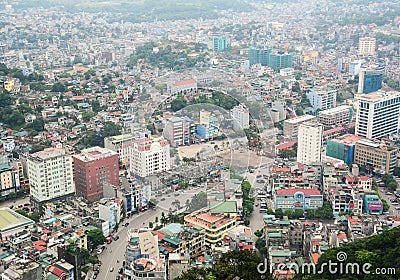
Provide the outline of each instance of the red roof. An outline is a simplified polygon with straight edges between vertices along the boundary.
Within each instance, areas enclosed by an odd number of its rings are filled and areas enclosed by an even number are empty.
[[[242,249],[247,250],[245,249],[249,250],[253,250],[254,248],[254,246],[252,245],[244,245]]]
[[[292,147],[299,141],[297,140],[293,140],[288,142],[282,143],[276,146],[276,149],[279,150],[284,150]]]
[[[46,249],[46,247],[38,245],[35,245],[35,249],[39,251],[42,251]]]
[[[41,231],[46,234],[50,233],[50,230],[45,229],[43,230]]]
[[[32,242],[35,244],[33,245],[47,246],[47,243],[41,240],[36,241]]]
[[[50,266],[48,269],[48,271],[57,276],[60,278],[61,278],[67,275],[67,272],[55,266]]]
[[[287,189],[277,190],[276,193],[278,195],[293,195],[298,192],[301,192],[305,194],[306,195],[320,195],[320,191],[313,189],[309,189],[293,188],[289,188],[291,189]]]
[[[158,237],[158,241],[160,241],[167,235],[158,231],[153,231],[153,234],[156,234]]]

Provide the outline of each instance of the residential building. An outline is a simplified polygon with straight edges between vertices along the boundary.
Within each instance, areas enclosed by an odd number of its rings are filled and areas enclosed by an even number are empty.
[[[32,205],[37,209],[41,209],[42,205],[48,201],[63,200],[69,199],[75,196],[75,188],[73,178],[73,170],[72,159],[70,155],[66,154],[65,150],[60,148],[49,148],[42,151],[29,155],[27,158],[28,176],[30,185],[30,196]]]
[[[357,60],[355,61],[351,61],[349,64],[349,68],[348,72],[351,76],[355,77],[353,76],[359,75],[361,67],[362,62],[361,60]]]
[[[275,209],[281,208],[284,211],[289,210],[293,210],[300,209],[304,210],[311,209],[317,209],[322,206],[323,202],[323,196],[319,190],[313,189],[290,188],[286,189],[278,190],[274,193]]]
[[[273,53],[269,53],[268,66],[276,71],[277,71],[282,68],[288,68],[293,67],[293,55],[288,53],[286,53],[279,51],[280,52]]]
[[[204,212],[197,212],[189,214],[184,217],[185,225],[193,225],[204,229],[205,241],[214,244],[218,242],[223,240],[228,231],[236,227],[236,214],[221,213],[209,212],[210,211]]]
[[[397,165],[397,158],[398,148],[390,146],[388,143],[367,140],[362,139],[357,142],[355,146],[354,158],[354,162],[370,171],[383,174],[386,173],[392,173],[394,169]]]
[[[21,259],[9,267],[0,275],[2,280],[35,280],[42,279],[42,271],[43,273],[42,265],[36,262],[26,259]]]
[[[233,128],[235,131],[240,130],[247,129],[249,128],[250,120],[249,110],[244,104],[240,104],[230,109],[230,114],[233,119]]]
[[[212,48],[213,52],[223,52],[228,46],[228,42],[227,38],[219,36],[214,36],[213,39],[212,44]]]
[[[336,107],[336,98],[337,90],[325,87],[313,87],[306,95],[310,102],[312,107],[316,110],[321,109],[319,110],[324,110]]]
[[[304,164],[310,164],[316,162],[321,162],[322,135],[323,129],[322,125],[311,123],[302,123],[299,128],[298,138],[297,157],[297,162]]]
[[[361,56],[375,56],[376,52],[376,39],[371,37],[364,37],[359,39],[358,50],[358,54]]]
[[[335,126],[333,127],[347,125],[349,124],[352,117],[352,107],[347,105],[342,105],[340,106],[328,109],[318,112],[318,122],[324,125],[325,126]]]
[[[17,190],[17,184],[19,180],[19,173],[14,172],[13,168],[6,164],[1,164],[0,167],[0,196],[2,197],[6,197],[11,193],[15,193]]]
[[[183,118],[177,117],[174,117],[167,119],[166,124],[163,131],[163,135],[165,139],[167,139],[171,146],[175,147],[183,145],[194,142],[195,130],[195,125],[193,120],[187,117]]]
[[[98,205],[99,209],[99,218],[105,221],[108,221],[109,225],[109,230],[110,232],[114,230],[117,224],[120,222],[122,213],[120,205],[120,200],[118,199],[108,199],[104,198],[100,200]]]
[[[384,66],[369,65],[361,68],[359,74],[358,93],[361,94],[366,94],[372,92],[379,91],[382,87],[382,83],[384,71]]]
[[[167,140],[163,138],[153,139],[155,138],[144,138],[135,141],[133,145],[131,150],[130,167],[131,173],[136,176],[144,178],[148,176],[170,170],[170,146]]]
[[[400,110],[400,92],[396,91],[387,92],[381,91],[373,92],[358,97],[358,106],[356,118],[356,124],[355,135],[372,139],[376,138],[380,139],[388,136],[391,134],[398,133],[400,124],[399,122]]]
[[[306,115],[299,116],[291,119],[285,120],[284,123],[283,133],[285,138],[288,139],[292,139],[297,138],[299,127],[302,123],[309,122],[314,122],[316,121],[316,117],[312,115]]]
[[[106,148],[96,147],[81,150],[81,153],[73,156],[74,166],[74,177],[76,188],[76,192],[77,196],[82,196],[91,201],[97,201],[103,197],[103,186],[108,183],[118,187],[119,183],[119,174],[118,153]]]
[[[349,165],[354,162],[354,154],[355,146],[358,141],[362,139],[362,137],[356,136],[351,134],[348,134],[341,136],[338,138],[327,140],[326,154],[327,156],[342,160],[348,165]]]
[[[112,136],[104,138],[104,146],[108,149],[118,153],[118,157],[120,162],[124,165],[128,164],[129,163],[130,153],[130,148],[135,140],[137,139],[134,135],[130,134],[122,134],[124,135],[120,135]]]
[[[249,49],[249,60],[250,66],[254,64],[260,64],[263,66],[268,66],[269,60],[269,55],[272,51],[271,48],[270,48],[266,46],[255,46],[257,47],[250,46]]]

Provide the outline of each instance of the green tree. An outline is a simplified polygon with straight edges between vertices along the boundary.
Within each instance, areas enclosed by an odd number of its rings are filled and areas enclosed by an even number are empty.
[[[189,212],[193,212],[201,209],[207,206],[207,195],[205,192],[201,192],[197,194],[192,198],[187,211]]]
[[[107,241],[101,229],[96,229],[98,228],[94,229],[93,229],[88,232],[87,237],[89,244],[90,244],[92,249],[95,248],[100,245],[105,243]]]
[[[283,210],[280,208],[279,208],[275,210],[275,217],[278,218],[282,218],[284,214],[283,215]]]
[[[51,89],[52,92],[66,92],[67,90],[66,86],[63,84],[58,82],[54,84]]]

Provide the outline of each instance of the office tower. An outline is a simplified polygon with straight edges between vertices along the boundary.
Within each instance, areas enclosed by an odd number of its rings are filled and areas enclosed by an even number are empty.
[[[304,164],[310,164],[316,162],[321,162],[321,155],[322,135],[323,129],[322,125],[314,123],[302,123],[299,128],[298,139],[297,162]]]
[[[268,66],[269,59],[269,55],[272,51],[271,48],[270,48],[266,46],[255,46],[257,47],[250,46],[249,51],[249,60],[250,66],[254,64],[260,64],[264,66]]]
[[[361,56],[374,56],[376,53],[375,48],[376,50],[376,39],[374,38],[369,37],[359,38],[358,53]]]
[[[214,52],[223,52],[228,46],[228,42],[227,38],[219,36],[214,36],[213,39],[212,44],[212,48]]]
[[[398,133],[399,127],[400,99],[400,92],[394,91],[388,92],[378,91],[362,95],[358,97],[358,106],[356,120],[356,124],[355,135],[368,138],[382,138],[394,133]]]
[[[167,139],[171,146],[175,147],[194,142],[195,130],[195,125],[193,120],[187,117],[182,118],[178,117],[173,117],[168,119],[164,128],[163,133],[164,138]]]
[[[93,147],[81,151],[81,154],[73,155],[74,169],[74,177],[76,188],[76,192],[77,196],[82,196],[91,201],[97,201],[103,197],[103,186],[106,184],[110,184],[115,186],[119,186],[119,172],[118,153],[106,148],[97,147]]]
[[[167,140],[163,138],[156,139],[150,138],[143,138],[135,141],[131,149],[130,170],[133,175],[144,178],[148,176],[170,170],[170,146]]]
[[[299,129],[299,126],[303,123],[313,121],[313,122],[317,121],[315,116],[306,114],[306,115],[299,116],[294,118],[290,119],[284,121],[284,127],[283,131],[285,139],[292,139],[297,137]]]
[[[50,148],[39,152],[32,154],[27,157],[28,174],[30,186],[30,192],[32,205],[37,209],[41,209],[42,205],[48,201],[65,200],[75,196],[75,189],[73,179],[73,172],[72,159],[70,155],[67,155],[64,149],[56,148]]]
[[[379,90],[382,88],[382,82],[383,78],[384,68],[383,66],[378,66],[375,65],[371,66],[361,67],[359,75],[358,93],[363,94],[365,94]]]
[[[233,119],[233,128],[235,131],[249,128],[249,112],[248,108],[244,105],[243,104],[239,104],[230,110],[230,114]]]

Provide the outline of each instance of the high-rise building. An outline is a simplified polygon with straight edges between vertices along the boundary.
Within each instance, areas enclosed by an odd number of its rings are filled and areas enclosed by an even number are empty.
[[[268,62],[268,66],[277,71],[278,70],[284,68],[288,68],[293,67],[293,55],[288,53],[281,52],[277,52],[275,53],[270,53],[269,55]]]
[[[60,148],[50,148],[39,152],[29,155],[27,159],[28,174],[30,186],[31,204],[37,209],[41,209],[42,205],[48,201],[65,200],[75,196],[75,188],[73,180],[73,168],[71,156],[66,154],[65,150]]]
[[[248,108],[244,105],[243,104],[239,104],[230,110],[230,114],[233,119],[233,128],[235,131],[249,128],[249,112]]]
[[[15,193],[17,190],[17,185],[19,178],[19,173],[15,172],[14,171],[12,167],[6,164],[0,164],[0,193],[1,197],[6,197],[11,193]]]
[[[212,48],[214,52],[223,52],[228,46],[228,42],[227,38],[219,36],[214,36],[213,39],[212,44]]]
[[[298,139],[297,158],[297,162],[304,164],[310,164],[316,162],[321,162],[321,157],[322,135],[323,129],[322,125],[314,123],[302,123],[299,128]]]
[[[356,118],[356,124],[355,135],[372,139],[386,137],[391,134],[398,133],[399,129],[400,103],[400,92],[394,91],[388,92],[378,91],[362,95],[358,97],[358,106]]]
[[[76,188],[76,192],[77,196],[82,196],[91,201],[97,201],[103,197],[103,186],[108,183],[115,186],[119,186],[119,173],[118,154],[110,149],[98,147],[93,147],[81,151],[81,154],[73,155],[74,169],[74,177]]]
[[[365,94],[379,90],[382,88],[382,82],[383,78],[384,68],[383,66],[379,66],[373,65],[375,66],[371,66],[363,67],[360,69],[359,76],[358,93],[363,94]]]
[[[310,102],[312,107],[317,110],[319,109],[321,110],[325,110],[331,108],[336,107],[336,98],[337,90],[325,87],[313,87],[306,95]]]
[[[376,39],[374,38],[368,37],[364,37],[359,39],[358,52],[359,55],[362,56],[374,56],[376,53],[375,48],[376,50]]]
[[[130,148],[135,140],[137,139],[134,135],[130,134],[125,134],[121,135],[111,136],[104,138],[104,147],[118,153],[118,156],[119,160],[122,164],[126,164],[129,162],[130,152]]]
[[[266,46],[255,46],[257,47],[250,46],[249,51],[249,60],[250,66],[254,64],[260,64],[264,66],[268,66],[269,60],[269,55],[272,51],[271,48],[270,48]]]
[[[361,137],[350,134],[345,134],[347,135],[340,136],[339,138],[327,140],[326,154],[327,156],[342,160],[347,164],[349,165],[354,162],[354,153],[355,145],[358,141],[362,139]]]
[[[167,140],[163,138],[156,139],[150,138],[143,138],[135,142],[131,150],[130,169],[134,176],[142,177],[143,178],[155,174],[170,170],[170,146]]]
[[[173,117],[168,119],[164,128],[163,133],[164,138],[168,140],[171,146],[175,147],[183,145],[190,143],[194,141],[193,139],[195,135],[195,125],[193,120],[187,117],[183,118],[177,117]]]

